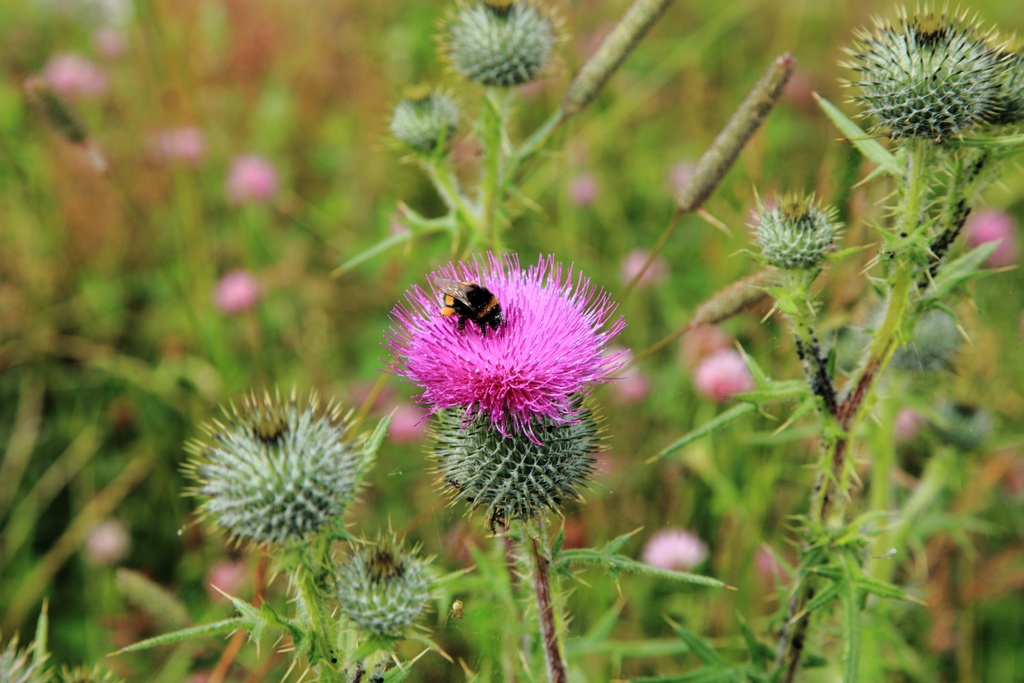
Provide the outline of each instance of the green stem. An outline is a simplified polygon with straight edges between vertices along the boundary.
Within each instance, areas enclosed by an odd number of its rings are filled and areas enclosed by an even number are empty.
[[[479,204],[482,212],[480,229],[484,244],[497,252],[501,248],[497,225],[497,215],[504,191],[505,177],[506,128],[508,117],[509,94],[507,90],[493,88],[488,90],[482,111],[480,126],[480,134],[484,149],[484,163],[481,180]]]
[[[460,227],[466,228],[469,233],[474,236],[480,232],[480,209],[469,200],[462,191],[457,179],[444,158],[433,158],[424,163],[424,169],[451,213],[455,215],[455,240],[459,238]]]

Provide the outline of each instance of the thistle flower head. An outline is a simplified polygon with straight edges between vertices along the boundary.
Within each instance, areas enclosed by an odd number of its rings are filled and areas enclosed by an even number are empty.
[[[758,201],[759,210],[755,227],[756,240],[765,259],[774,266],[785,269],[810,269],[818,267],[833,245],[841,226],[837,221],[833,207],[821,207],[812,196],[793,193],[778,198],[774,205]]]
[[[556,32],[554,20],[540,5],[532,0],[466,0],[457,4],[444,24],[445,45],[453,66],[466,79],[486,86],[511,87],[522,85],[536,79],[549,60],[556,42]]]
[[[341,612],[361,630],[380,638],[393,639],[400,638],[422,615],[432,597],[431,583],[428,568],[431,560],[419,557],[419,548],[406,549],[394,535],[380,535],[377,540],[356,547],[340,568],[338,601]]]
[[[388,370],[423,388],[419,400],[432,412],[461,407],[464,425],[481,415],[504,436],[521,433],[536,441],[534,417],[545,417],[558,423],[575,419],[572,397],[594,383],[609,381],[624,360],[622,354],[603,355],[607,347],[624,326],[622,317],[613,318],[615,307],[606,293],[596,287],[581,273],[559,266],[552,256],[540,257],[536,265],[522,270],[517,257],[488,255],[486,262],[449,264],[432,274],[431,283],[438,277],[476,283],[490,290],[500,305],[503,321],[494,329],[468,324],[462,327],[455,318],[441,315],[442,291],[414,286],[392,313],[393,324],[385,340],[393,355]]]
[[[262,544],[290,544],[302,542],[341,523],[341,518],[358,489],[372,459],[362,439],[348,437],[350,421],[337,404],[322,406],[314,393],[301,407],[294,392],[287,402],[267,393],[262,399],[253,394],[246,396],[238,407],[233,405],[223,421],[215,420],[203,427],[209,438],[191,443],[188,449],[193,456],[184,469],[198,484],[190,493],[204,499],[202,513],[228,532],[234,539]]]
[[[34,657],[34,646],[21,651],[17,649],[18,640],[15,636],[0,653],[0,680],[4,683],[48,683],[53,679],[45,667],[44,659]]]
[[[437,471],[441,487],[447,490],[452,499],[465,501],[473,509],[483,508],[491,529],[504,528],[513,520],[532,520],[547,511],[557,511],[563,502],[580,499],[579,490],[592,471],[595,460],[590,456],[600,449],[599,423],[589,408],[584,407],[580,398],[576,396],[569,408],[575,418],[571,421],[556,420],[542,415],[532,418],[531,431],[536,440],[519,435],[506,438],[481,419],[464,426],[459,410],[440,411],[431,431],[435,442],[434,454],[438,462]]]
[[[983,31],[978,21],[963,12],[936,11],[926,6],[912,15],[902,8],[894,24],[876,17],[874,31],[859,30],[854,48],[846,50],[852,59],[843,65],[859,72],[859,94],[853,98],[864,107],[863,115],[877,119],[876,129],[886,129],[892,137],[937,140],[959,136],[976,124],[995,120],[1001,107],[1001,83],[1008,56],[992,45],[994,31]]]
[[[445,93],[422,86],[415,86],[407,89],[403,98],[396,106],[393,113],[390,128],[396,139],[418,152],[431,153],[439,146],[443,147],[456,133],[459,121],[459,109],[454,99]]]

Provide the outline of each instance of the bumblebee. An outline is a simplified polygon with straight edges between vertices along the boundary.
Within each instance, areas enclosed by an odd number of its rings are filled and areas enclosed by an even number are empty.
[[[447,278],[434,278],[434,285],[441,290],[443,307],[439,313],[446,317],[459,316],[458,330],[463,330],[467,320],[475,322],[484,333],[488,326],[495,330],[503,321],[503,314],[497,298],[491,291],[475,282],[462,282]]]

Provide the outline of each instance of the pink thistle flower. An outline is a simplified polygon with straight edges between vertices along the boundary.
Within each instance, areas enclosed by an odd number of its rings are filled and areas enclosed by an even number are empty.
[[[1011,265],[1016,261],[1018,249],[1016,239],[1016,223],[1012,216],[1001,210],[989,208],[978,210],[970,215],[965,226],[967,244],[972,248],[991,242],[999,242],[998,246],[988,259],[987,264],[993,267],[1001,267]]]
[[[261,294],[261,286],[249,272],[244,270],[235,270],[223,276],[218,283],[214,293],[214,303],[223,313],[230,314],[243,312],[252,308],[258,300]]]
[[[770,581],[776,581],[788,578],[789,574],[785,567],[776,556],[769,547],[761,546],[758,550],[755,556],[754,568],[757,575],[761,578]]]
[[[109,81],[104,71],[80,55],[72,53],[67,53],[54,56],[48,61],[43,70],[43,77],[57,90],[68,99],[74,99],[81,96],[95,96],[105,93],[109,87]]]
[[[622,364],[622,354],[604,355],[605,349],[626,324],[621,316],[613,319],[615,307],[607,293],[593,285],[580,271],[566,270],[551,257],[540,257],[536,265],[524,270],[515,255],[500,257],[489,254],[485,263],[452,263],[431,274],[430,282],[439,277],[479,283],[496,296],[505,319],[495,331],[469,323],[460,331],[455,317],[440,316],[442,293],[432,284],[430,292],[414,285],[392,312],[393,324],[385,341],[393,356],[387,370],[423,388],[417,397],[431,412],[462,406],[466,424],[483,414],[504,437],[520,432],[536,443],[530,420],[542,416],[561,422],[573,421],[572,397],[594,383],[609,381]]]
[[[418,407],[407,405],[402,405],[395,409],[392,415],[392,419],[388,434],[390,440],[397,443],[414,443],[420,441],[426,435],[427,427],[426,414]]]
[[[599,190],[599,186],[597,178],[593,174],[587,173],[583,173],[571,179],[568,185],[568,196],[571,203],[580,207],[587,207],[592,205],[596,201]]]
[[[643,549],[642,559],[647,564],[661,569],[679,571],[687,571],[703,562],[708,557],[708,549],[705,543],[697,536],[691,532],[672,528],[665,528],[652,535]]]
[[[224,602],[228,600],[224,595],[225,593],[232,596],[236,596],[246,583],[248,571],[244,563],[240,561],[228,560],[222,560],[210,567],[206,575],[206,586],[209,597],[215,601]]]
[[[731,348],[733,344],[732,338],[724,333],[717,327],[709,325],[702,325],[688,332],[682,339],[680,350],[680,362],[687,368],[694,368],[705,358],[719,351]]]
[[[130,534],[123,524],[117,520],[109,519],[101,522],[92,528],[86,537],[84,547],[85,556],[90,563],[97,565],[112,565],[121,561],[127,554],[130,548],[131,542]]]
[[[160,161],[192,165],[197,165],[204,159],[206,151],[205,139],[201,130],[193,125],[161,131],[155,135],[152,144],[153,153]]]
[[[264,158],[256,155],[244,155],[235,159],[230,169],[226,192],[230,201],[236,204],[256,203],[265,202],[272,198],[278,188],[278,179],[277,174],[272,164]]]
[[[722,402],[736,394],[753,390],[756,387],[742,356],[737,350],[725,349],[712,354],[700,362],[694,373],[694,383],[698,393],[716,402]]]
[[[673,194],[678,194],[685,188],[695,171],[697,166],[695,162],[690,160],[682,160],[670,168],[668,175],[668,185]]]
[[[649,251],[642,249],[634,249],[628,253],[623,260],[620,271],[620,277],[623,283],[629,283],[640,273],[649,255]],[[666,261],[659,256],[654,259],[637,284],[637,288],[641,288],[661,283],[666,279],[668,268]]]
[[[115,28],[108,26],[96,29],[93,35],[93,46],[100,55],[106,59],[110,60],[114,60],[124,55],[128,49],[127,39],[122,32]]]
[[[914,438],[926,422],[925,418],[912,408],[905,407],[900,409],[896,416],[893,424],[896,441],[901,442],[909,441]]]

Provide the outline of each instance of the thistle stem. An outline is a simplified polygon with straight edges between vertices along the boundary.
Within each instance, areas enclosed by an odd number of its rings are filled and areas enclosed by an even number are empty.
[[[479,227],[484,243],[493,250],[500,250],[500,240],[497,229],[497,215],[505,180],[505,132],[508,119],[509,95],[504,89],[489,89],[486,97],[481,117],[480,134],[484,147],[485,159],[482,173],[479,203],[481,214]]]
[[[545,554],[541,549],[541,543],[532,534],[528,534],[527,542],[529,546],[533,575],[533,587],[537,601],[542,639],[549,683],[567,683],[567,669],[561,653],[552,598],[548,567],[550,563]]]

